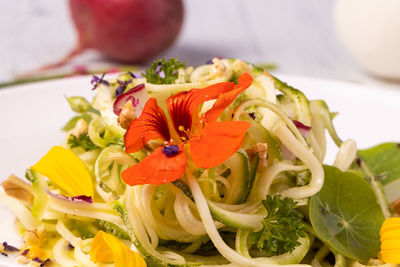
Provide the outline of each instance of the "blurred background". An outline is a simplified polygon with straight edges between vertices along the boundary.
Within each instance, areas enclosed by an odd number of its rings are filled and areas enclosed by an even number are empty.
[[[397,83],[375,78],[364,71],[342,44],[335,28],[338,24],[334,19],[333,11],[336,4],[334,0],[304,0],[300,1],[290,0],[183,0],[184,8],[184,18],[181,30],[174,43],[155,57],[175,57],[192,65],[202,64],[214,56],[240,58],[256,64],[266,64],[276,72],[295,75],[344,80],[366,83],[376,83],[399,87]],[[9,82],[17,76],[38,68],[46,64],[53,63],[64,56],[75,47],[78,39],[70,14],[67,0],[20,0],[9,1],[0,8],[0,50],[2,54],[0,69],[0,83]],[[95,50],[89,49],[75,57],[59,70],[66,72],[84,68],[95,69],[102,68],[110,68],[118,63],[111,61]],[[140,64],[144,66],[151,64],[153,57]]]

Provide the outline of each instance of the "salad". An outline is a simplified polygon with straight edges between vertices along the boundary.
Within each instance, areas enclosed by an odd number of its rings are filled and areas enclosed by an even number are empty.
[[[238,59],[215,59],[194,69],[175,59],[159,59],[142,73],[122,73],[115,77],[94,76],[91,82],[97,96],[91,101],[79,96],[66,97],[75,116],[64,125],[65,139],[26,170],[25,180],[12,175],[1,184],[0,201],[14,213],[24,241],[23,247],[16,247],[3,240],[0,251],[5,256],[13,254],[19,263],[35,266],[277,266],[396,266],[400,261],[400,200],[389,203],[381,187],[400,178],[400,146],[396,143],[387,143],[359,151],[354,140],[340,138],[333,125],[333,120],[337,114],[331,111],[323,100],[310,100],[300,91],[283,82],[265,70]],[[324,164],[327,132],[337,146],[338,150],[333,166]]]

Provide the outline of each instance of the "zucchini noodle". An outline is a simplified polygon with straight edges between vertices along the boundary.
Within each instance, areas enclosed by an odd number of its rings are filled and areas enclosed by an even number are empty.
[[[191,173],[187,173],[188,177],[189,183],[191,189],[201,218],[205,226],[208,235],[213,242],[215,246],[221,254],[227,259],[233,263],[242,266],[261,266],[270,267],[279,266],[272,261],[266,258],[262,258],[262,260],[251,259],[244,256],[238,253],[227,245],[221,237],[218,232],[213,223],[212,217],[208,208],[207,202],[201,190],[199,185],[196,180]],[[307,265],[295,264],[297,265],[287,265],[288,267],[293,266],[309,266]]]
[[[350,139],[349,139],[345,141],[340,145],[338,153],[337,153],[335,161],[333,165],[343,171],[345,171],[348,169],[355,159],[357,154],[357,146],[354,140]]]
[[[55,244],[52,251],[53,253],[54,261],[58,264],[62,266],[71,267],[79,266],[77,262],[70,257],[67,252],[68,241],[62,238],[60,238]]]
[[[324,172],[322,166],[317,158],[313,155],[311,151],[304,147],[304,146],[292,133],[283,123],[279,123],[273,130],[276,135],[282,142],[294,155],[300,159],[307,165],[311,172],[311,179],[308,185],[300,187],[296,187],[287,189],[280,193],[284,196],[290,197],[294,199],[300,199],[304,198],[309,197],[319,192],[322,187],[324,180]]]
[[[29,210],[23,203],[16,199],[7,195],[2,191],[0,191],[0,202],[2,203],[14,214],[24,227],[26,229],[32,231],[36,229],[39,226],[40,222],[39,220],[32,216]]]
[[[133,73],[122,73],[111,79],[95,77],[96,95],[92,102],[76,96],[67,99],[73,111],[77,113],[65,126],[66,136],[60,148],[74,163],[64,165],[62,154],[46,154],[35,166],[55,167],[54,173],[43,175],[30,169],[25,173],[32,186],[13,175],[4,183],[0,195],[0,201],[10,209],[27,232],[23,251],[31,246],[30,241],[45,251],[58,266],[112,267],[114,263],[102,263],[99,242],[108,242],[111,234],[121,242],[121,253],[129,260],[129,248],[138,252],[148,266],[205,267],[277,267],[328,266],[329,257],[335,256],[335,267],[355,267],[364,265],[354,261],[341,250],[326,241],[313,220],[315,211],[323,215],[341,204],[327,205],[326,211],[312,207],[326,188],[333,170],[350,176],[358,172],[371,178],[372,187],[385,217],[391,216],[384,194],[371,169],[357,153],[357,144],[351,139],[341,140],[333,126],[334,113],[330,112],[324,100],[308,100],[302,92],[280,81],[265,70],[237,59],[223,59],[213,58],[212,63],[195,68],[187,67],[175,60],[157,62],[139,78]],[[327,149],[326,130],[338,147],[334,166],[323,166]],[[329,218],[340,218],[332,212]],[[79,164],[83,168],[74,170]]]

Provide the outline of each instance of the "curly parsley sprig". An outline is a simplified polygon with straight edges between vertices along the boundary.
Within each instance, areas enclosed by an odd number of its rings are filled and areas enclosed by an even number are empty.
[[[178,68],[186,68],[186,63],[180,61],[174,58],[167,59],[169,60],[163,59],[157,60],[153,62],[151,66],[141,75],[146,78],[148,83],[159,84],[173,84],[178,77]]]
[[[288,252],[292,252],[296,247],[300,245],[298,241],[299,237],[305,237],[303,218],[303,216],[299,211],[295,209],[296,203],[293,199],[286,197],[282,199],[280,195],[276,195],[272,197],[268,196],[262,202],[268,214],[262,221],[263,229],[251,235],[251,243],[255,244],[258,249],[263,250],[269,255],[279,255]]]
[[[71,135],[68,139],[67,141],[68,145],[72,148],[78,147],[82,147],[85,151],[90,151],[99,148],[99,147],[95,145],[87,134],[82,134],[77,137],[75,135]]]

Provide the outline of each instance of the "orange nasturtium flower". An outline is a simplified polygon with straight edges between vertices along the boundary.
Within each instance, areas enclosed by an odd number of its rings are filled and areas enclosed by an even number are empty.
[[[239,77],[238,84],[227,82],[218,83],[202,89],[195,89],[178,93],[168,98],[166,104],[170,120],[166,116],[162,109],[158,106],[155,98],[151,98],[147,101],[140,117],[132,122],[125,135],[125,148],[128,153],[139,151],[151,140],[162,140],[165,145],[156,149],[141,162],[123,171],[122,176],[123,180],[131,186],[141,184],[153,184],[158,185],[176,180],[183,176],[186,170],[188,158],[193,161],[196,166],[202,168],[212,168],[222,163],[232,155],[240,148],[246,132],[250,124],[244,121],[217,121],[222,112],[231,104],[238,95],[249,87],[254,79],[246,73]],[[203,102],[216,99],[210,110],[199,116],[199,107]]]
[[[400,264],[400,217],[396,217],[394,218],[390,218],[384,221],[380,231],[381,246],[381,250],[380,252],[382,259],[385,263]]]
[[[131,250],[130,248],[115,237],[100,230],[97,233],[92,243],[90,253],[90,258],[92,262],[99,263],[107,263],[114,262],[114,267],[123,267],[127,266],[134,267],[146,267],[147,265],[144,259],[137,253]]]

